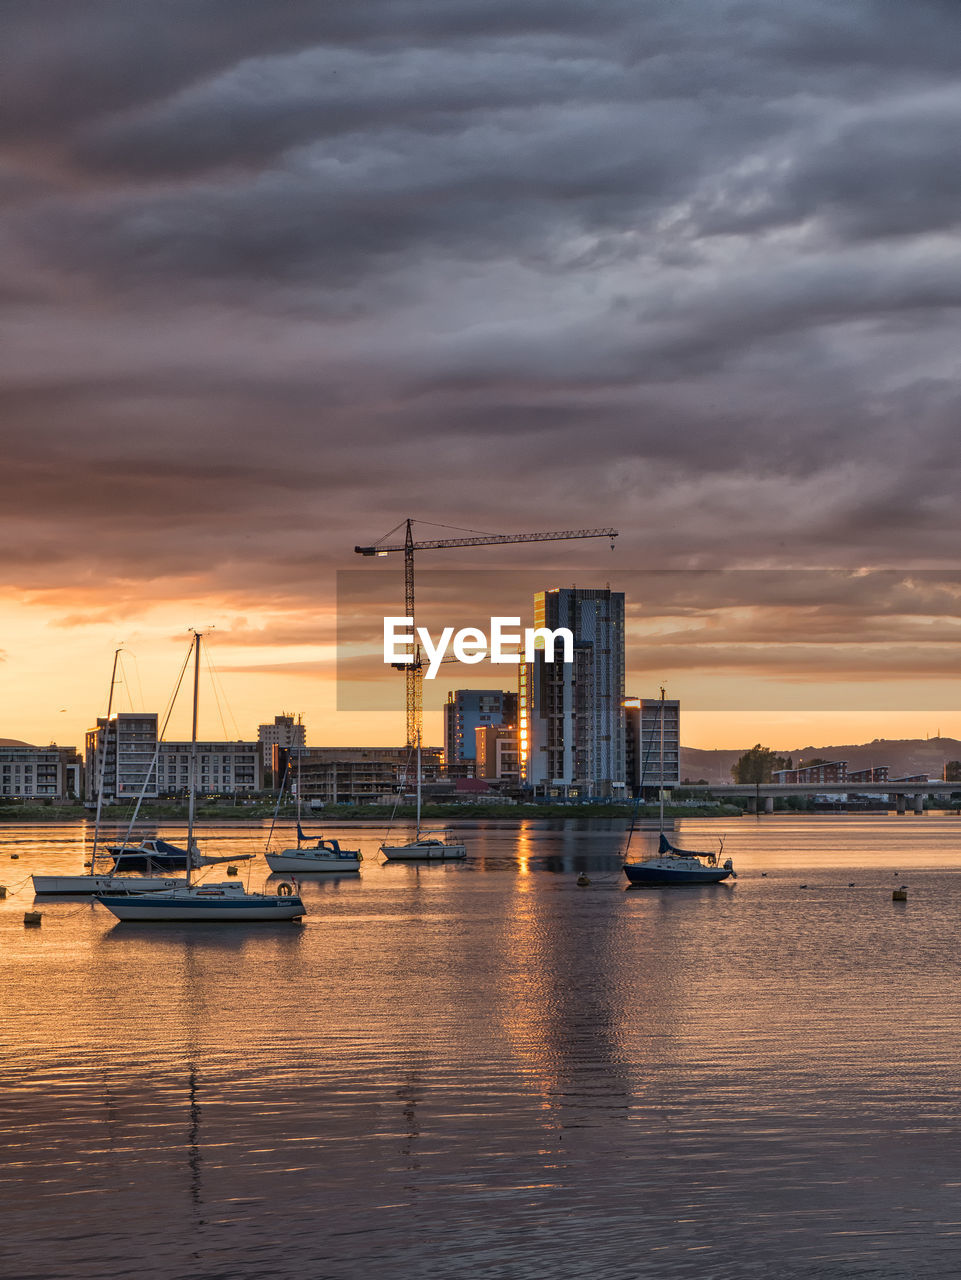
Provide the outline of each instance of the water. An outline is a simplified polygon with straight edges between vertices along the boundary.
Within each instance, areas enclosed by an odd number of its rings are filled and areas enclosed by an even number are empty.
[[[469,1277],[473,1280],[585,1277],[955,1277],[961,1270],[961,958],[961,821],[958,817],[873,815],[685,822],[679,843],[705,848],[720,829],[740,874],[736,884],[676,890],[624,890],[618,824],[470,825],[468,863],[428,866],[378,863],[379,827],[327,832],[365,850],[362,875],[303,882],[310,914],[303,925],[121,926],[99,905],[44,901],[42,928],[23,928],[27,889],[0,905],[3,1192],[0,1272],[18,1280],[65,1278]],[[12,888],[34,871],[79,871],[90,842],[83,826],[0,826],[0,878]],[[264,831],[223,827],[200,831],[207,852],[262,851]],[[908,884],[908,902],[892,903],[891,889]],[[251,882],[261,885],[267,869],[258,859]]]

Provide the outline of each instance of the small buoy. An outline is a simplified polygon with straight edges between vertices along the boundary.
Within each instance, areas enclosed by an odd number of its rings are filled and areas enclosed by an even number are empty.
[[[576,882],[578,886],[587,886],[591,884],[589,877],[583,872],[577,876]]]
[[[849,882],[848,887],[855,887],[855,882]]]
[[[18,860],[19,858],[19,854],[15,853],[14,853],[10,855],[10,859],[13,860]]]
[[[230,865],[226,868],[226,874],[229,876],[235,876],[238,874],[238,870],[236,866]]]
[[[894,890],[892,894],[892,901],[907,901],[907,890],[906,886],[902,886],[899,888]]]
[[[762,872],[761,875],[762,878],[766,878],[767,874],[767,873]]]
[[[89,861],[85,861],[83,864],[85,868],[90,868],[93,864]]]
[[[7,887],[0,884],[0,901],[5,900],[7,895]]]
[[[808,887],[807,884],[801,884],[799,887],[802,889],[806,889]]]
[[[24,914],[23,922],[25,927],[34,926],[40,926],[42,922],[42,912],[30,911]]]

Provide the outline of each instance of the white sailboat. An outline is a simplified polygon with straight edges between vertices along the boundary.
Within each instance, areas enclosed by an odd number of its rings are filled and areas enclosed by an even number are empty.
[[[89,872],[81,875],[32,875],[35,896],[61,895],[90,896],[112,891],[121,891],[129,894],[146,893],[177,887],[182,881],[175,878],[165,878],[157,875],[125,876],[114,873],[119,869],[115,861],[113,873],[100,874],[95,870],[100,829],[104,783],[112,706],[118,660],[121,649],[117,648],[114,653],[98,785],[93,845]]]
[[[358,850],[341,849],[338,840],[319,838],[314,845],[309,845],[301,825],[301,801],[300,756],[298,747],[297,788],[297,847],[276,851],[266,850],[265,858],[272,872],[305,873],[322,872],[359,873],[363,854]],[[274,818],[279,810],[284,787],[282,781]],[[284,775],[285,783],[289,766]]]
[[[467,858],[466,845],[452,836],[449,827],[440,834],[421,830],[422,787],[421,742],[418,733],[417,745],[416,829],[414,839],[402,844],[381,844],[381,850],[388,860],[403,861],[460,860]]]
[[[196,923],[276,921],[300,919],[307,912],[303,903],[290,884],[279,885],[277,894],[251,893],[235,882],[191,884],[191,858],[186,866],[186,879],[177,887],[146,895],[111,892],[98,895],[98,900],[121,921]],[[197,770],[197,737],[201,632],[194,632],[194,681],[187,847],[192,850]]]

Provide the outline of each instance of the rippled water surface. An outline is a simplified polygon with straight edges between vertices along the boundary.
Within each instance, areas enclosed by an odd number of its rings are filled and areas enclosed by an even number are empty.
[[[329,831],[366,851],[361,875],[301,882],[310,914],[302,925],[122,925],[97,904],[43,901],[41,928],[23,928],[31,872],[80,871],[90,840],[83,825],[0,825],[0,879],[12,892],[0,906],[3,1192],[0,1273],[23,1280],[58,1277],[471,1277],[957,1277],[961,1266],[961,817],[874,815],[681,823],[678,842],[704,849],[721,829],[740,873],[736,884],[691,889],[625,890],[619,824],[467,825],[468,863],[421,867],[377,861],[380,828]],[[223,827],[200,831],[211,853],[262,852],[264,831]],[[268,869],[258,857],[250,881],[260,888]],[[897,885],[908,885],[908,902],[891,902]]]

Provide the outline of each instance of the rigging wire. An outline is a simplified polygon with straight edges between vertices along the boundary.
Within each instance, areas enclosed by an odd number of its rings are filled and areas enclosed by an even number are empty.
[[[132,833],[151,778],[154,772],[164,739],[165,734],[193,649],[193,640],[192,640],[173,691],[166,706],[162,723],[158,729],[157,744],[148,768],[122,843],[126,847]],[[188,847],[188,858],[192,855]]]
[[[235,733],[235,740],[239,741],[242,737],[238,724],[234,715],[221,678],[219,670],[214,666],[210,654],[211,645],[208,637],[204,653],[208,673],[225,741],[230,739],[224,712],[225,708],[232,722]]]
[[[398,789],[397,796],[388,821],[388,826],[385,832],[384,837],[385,842],[388,837],[392,828],[397,809],[407,785],[407,781],[412,757],[416,748],[411,744],[404,767],[403,784]]]

